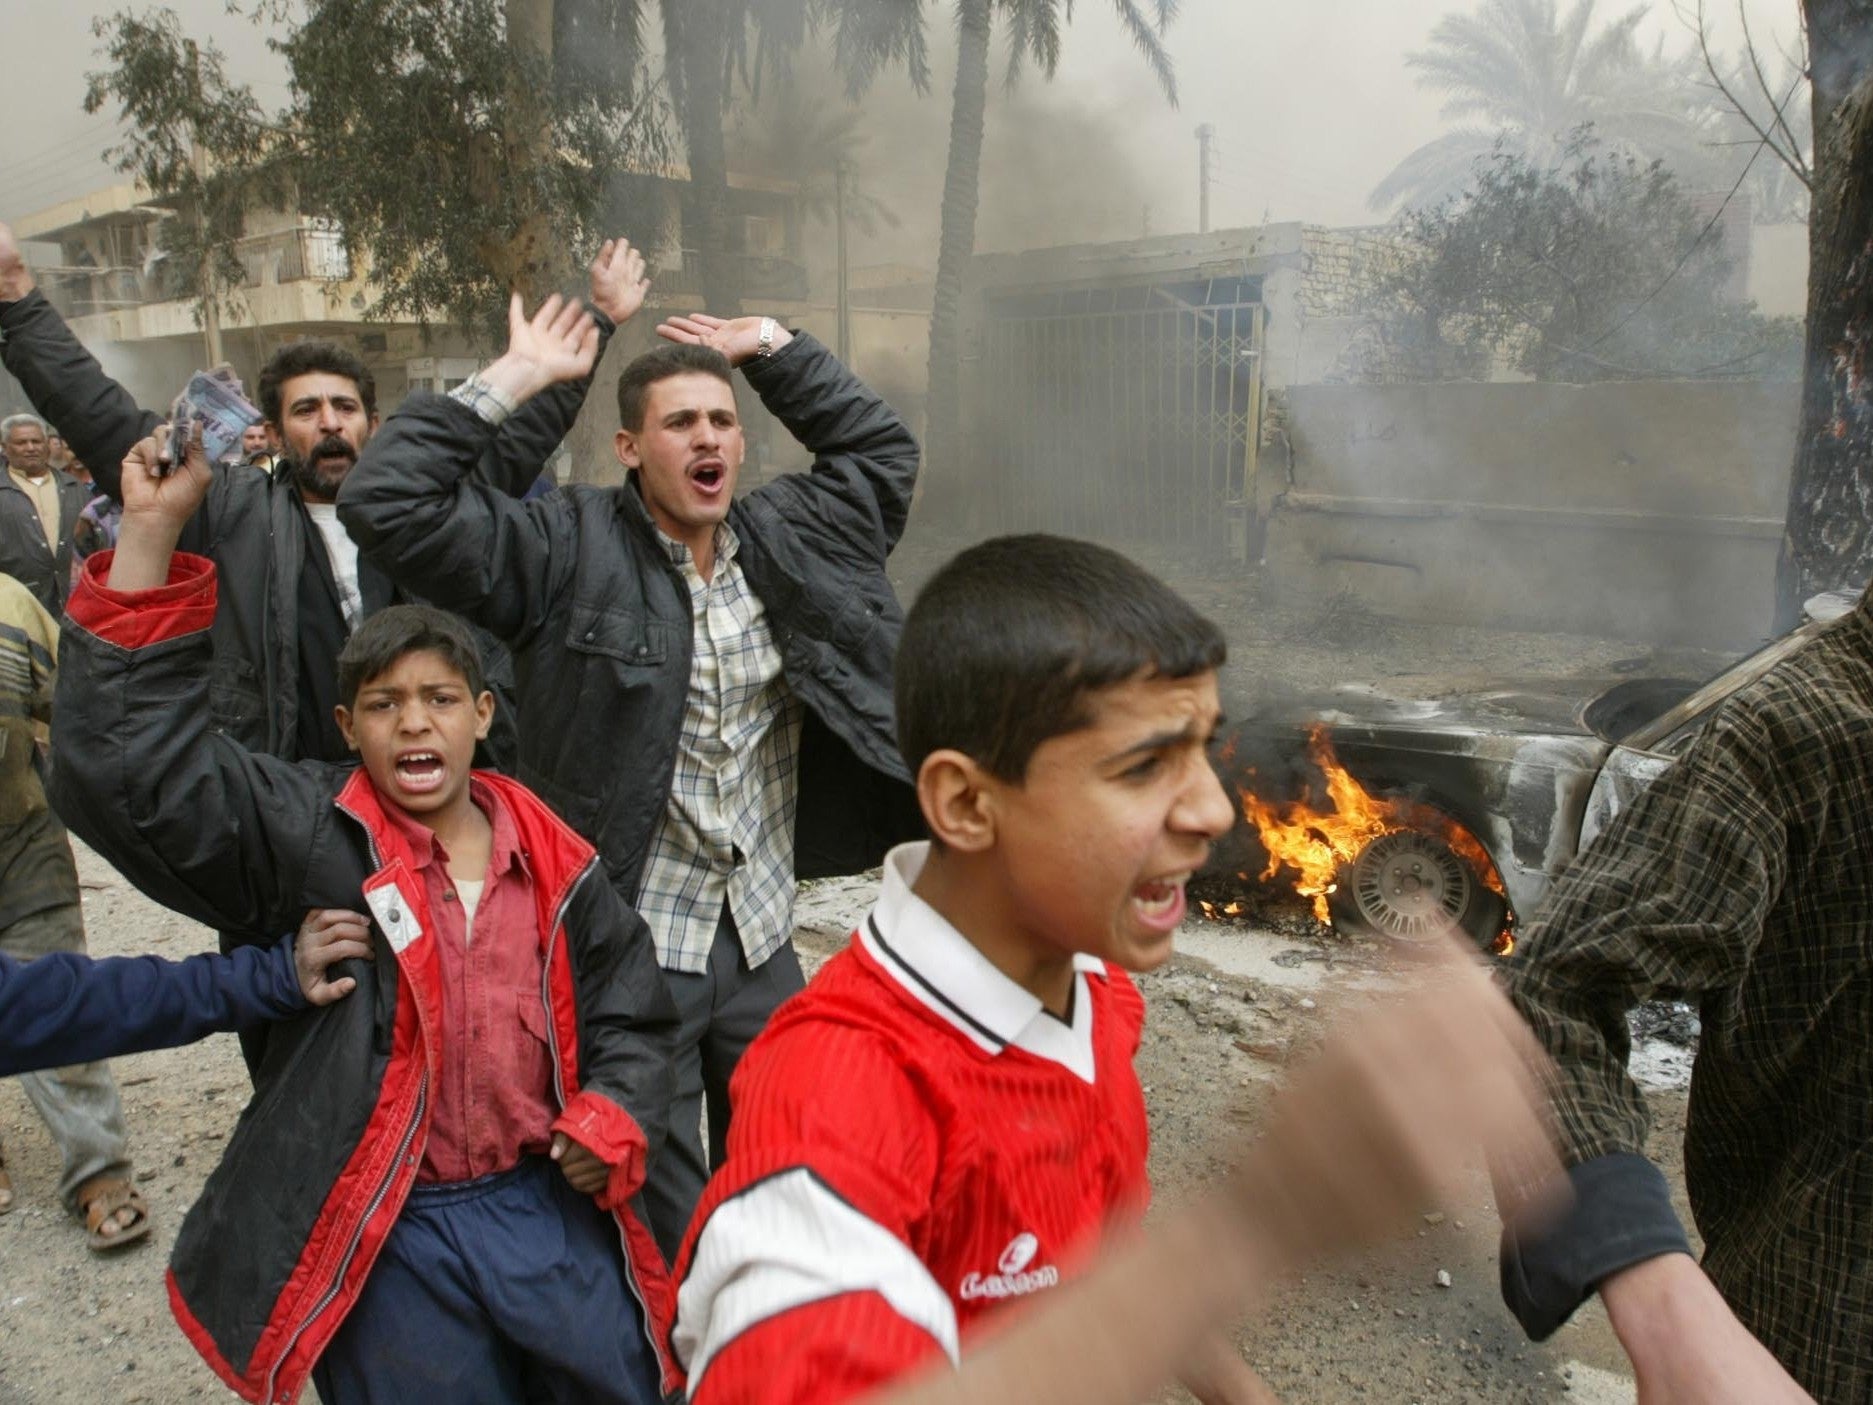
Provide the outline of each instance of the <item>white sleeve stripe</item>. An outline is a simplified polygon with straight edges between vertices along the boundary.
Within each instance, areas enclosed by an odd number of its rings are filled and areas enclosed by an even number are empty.
[[[769,1177],[716,1207],[703,1229],[679,1293],[674,1345],[694,1389],[714,1356],[737,1337],[766,1320],[797,1307],[849,1293],[872,1291],[882,1296],[899,1316],[931,1335],[954,1364],[959,1356],[957,1324],[951,1300],[903,1241],[852,1207],[808,1170],[801,1167]]]

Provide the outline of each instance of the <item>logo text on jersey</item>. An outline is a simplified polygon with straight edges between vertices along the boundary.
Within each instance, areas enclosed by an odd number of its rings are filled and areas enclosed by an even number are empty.
[[[1058,1285],[1059,1270],[1051,1264],[1029,1269],[1039,1250],[1039,1239],[1031,1232],[1023,1232],[1011,1240],[998,1259],[997,1272],[986,1275],[971,1271],[962,1281],[958,1295],[965,1301],[984,1299],[998,1300],[1017,1297]]]

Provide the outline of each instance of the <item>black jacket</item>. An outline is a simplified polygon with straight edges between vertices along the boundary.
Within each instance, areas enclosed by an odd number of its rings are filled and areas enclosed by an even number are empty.
[[[178,1235],[169,1270],[170,1302],[185,1333],[226,1383],[250,1401],[290,1402],[352,1304],[417,1174],[430,1124],[429,1076],[443,995],[432,921],[413,852],[361,768],[254,754],[209,729],[206,700],[216,569],[202,557],[180,556],[170,586],[123,595],[101,588],[102,571],[89,567],[73,597],[62,644],[50,793],[73,829],[148,896],[193,919],[268,944],[317,906],[371,912],[373,961],[345,963],[360,984],[345,1000],[272,1025],[252,1099]],[[554,1125],[616,1166],[633,1150],[654,1163],[667,1123],[677,1019],[645,924],[602,879],[593,849],[516,781],[482,772],[513,816],[532,876],[546,972],[541,993],[560,1115]],[[597,1199],[616,1216],[653,1350],[665,1339],[672,1307],[666,1268],[637,1210],[638,1185],[621,1169]]]
[[[475,412],[444,396],[412,396],[370,443],[339,493],[339,516],[364,553],[401,584],[482,624],[515,648],[520,705],[520,775],[597,845],[619,894],[635,900],[647,853],[671,786],[690,676],[693,625],[687,585],[662,547],[634,482],[612,489],[574,486],[534,502],[517,503],[470,474],[494,433]],[[790,686],[805,705],[795,867],[801,876],[855,871],[878,863],[891,843],[922,832],[913,790],[895,744],[891,670],[903,616],[886,573],[886,558],[906,527],[919,449],[903,420],[810,336],[798,334],[781,350],[742,369],[767,408],[817,457],[810,473],[784,475],[734,502],[727,519],[740,540],[739,563],[767,613]]]
[[[10,472],[0,470],[0,572],[20,580],[54,617],[62,611],[70,580],[73,528],[93,492],[75,477],[58,470],[51,471],[58,486],[60,517],[55,549],[49,546],[34,500],[16,484]]]
[[[211,704],[216,727],[249,749],[289,759],[300,758],[300,579],[313,553],[325,550],[286,466],[267,473],[239,466],[219,469],[203,505],[183,532],[177,549],[204,555],[221,566],[222,607],[214,623]],[[105,374],[40,291],[0,307],[1,357],[38,412],[57,426],[104,491],[120,501],[121,463],[130,448],[159,422],[159,416],[140,409],[124,388]],[[552,388],[485,443],[486,452],[474,466],[477,476],[497,491],[517,495],[526,491],[572,425],[589,387],[589,379]],[[491,652],[486,669],[498,696],[511,686],[511,661]],[[392,594],[366,591],[367,613],[393,602]],[[600,315],[601,335],[609,337],[612,325]],[[493,752],[503,764],[512,760],[498,745]]]

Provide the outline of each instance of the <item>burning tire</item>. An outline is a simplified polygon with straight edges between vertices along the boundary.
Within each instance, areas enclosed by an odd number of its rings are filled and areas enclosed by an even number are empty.
[[[1334,924],[1343,930],[1371,932],[1404,941],[1423,940],[1454,927],[1487,948],[1503,930],[1508,911],[1504,899],[1485,885],[1470,865],[1440,838],[1414,829],[1399,829],[1375,838],[1344,868],[1328,901]]]

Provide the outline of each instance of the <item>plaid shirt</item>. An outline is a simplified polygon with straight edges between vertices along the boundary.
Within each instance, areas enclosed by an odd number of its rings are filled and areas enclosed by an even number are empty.
[[[1706,1246],[1705,1267],[1739,1317],[1820,1401],[1873,1400],[1873,605],[1866,597],[1850,615],[1728,702],[1680,761],[1637,800],[1562,879],[1509,966],[1510,991],[1559,1067],[1556,1107],[1580,1202],[1544,1242],[1505,1243],[1504,1292],[1527,1323],[1518,1294],[1531,1285],[1571,1312],[1557,1282],[1578,1302],[1602,1276],[1668,1247],[1676,1222],[1662,1193],[1648,1196],[1629,1172],[1658,1177],[1639,1157],[1648,1125],[1643,1098],[1628,1076],[1627,1011],[1648,998],[1697,1000],[1703,1018],[1684,1143],[1687,1192]]]
[[[663,819],[651,843],[636,903],[655,937],[660,963],[668,970],[703,973],[725,900],[735,920],[748,965],[756,968],[788,939],[792,931],[794,836],[799,744],[804,711],[784,679],[781,658],[761,603],[748,586],[737,559],[739,542],[725,522],[717,528],[715,565],[710,581],[703,581],[688,547],[657,533],[689,588],[694,629],[690,681],[675,769]]]
[[[748,966],[758,967],[791,936],[798,757],[804,710],[784,679],[782,661],[761,603],[749,587],[737,559],[740,543],[725,522],[717,528],[715,565],[710,581],[703,581],[689,548],[659,531],[656,535],[689,588],[693,644],[689,687],[672,784],[662,821],[654,835],[634,905],[651,929],[662,967],[692,974],[704,972],[725,901],[735,920]],[[449,393],[492,425],[501,425],[518,407],[477,374]]]

